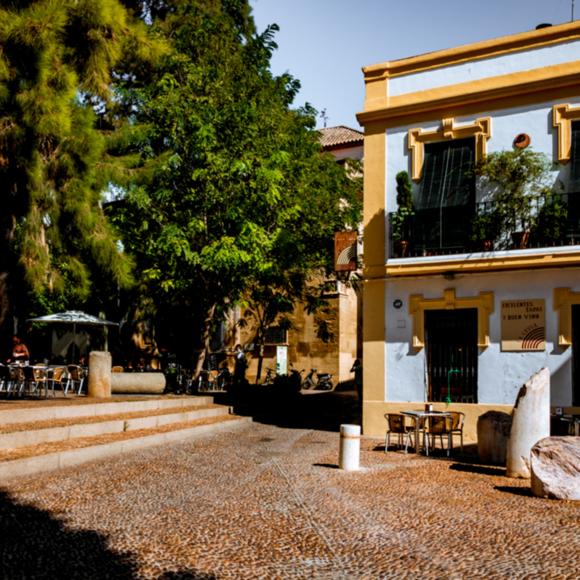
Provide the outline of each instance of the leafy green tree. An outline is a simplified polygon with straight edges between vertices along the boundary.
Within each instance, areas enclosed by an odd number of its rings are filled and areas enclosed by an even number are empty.
[[[100,205],[101,195],[108,183],[104,152],[105,141],[97,126],[97,115],[108,105],[115,66],[127,53],[147,52],[145,23],[134,23],[121,2],[115,0],[5,1],[0,11],[0,195],[2,206],[0,221],[0,327],[21,295],[31,300],[28,304],[41,310],[52,305],[78,305],[89,297],[95,278],[110,279],[113,286],[125,286],[130,280],[130,261],[119,251],[118,237],[106,220]]]
[[[116,223],[126,232],[125,245],[135,257],[141,273],[141,296],[149,296],[156,307],[157,319],[174,328],[187,325],[192,331],[185,341],[201,350],[196,369],[201,370],[216,321],[252,288],[266,291],[282,287],[294,276],[306,281],[309,268],[327,266],[332,235],[337,224],[353,223],[359,214],[352,184],[331,157],[322,154],[314,124],[314,109],[294,110],[290,107],[299,85],[289,74],[274,78],[269,68],[274,42],[275,24],[258,35],[246,0],[174,1],[164,2],[165,10],[153,17],[152,27],[170,41],[173,49],[152,77],[152,83],[140,89],[128,88],[123,97],[136,104],[132,148],[119,141],[111,154],[129,154],[129,174],[138,176],[138,183],[126,184],[127,194],[115,210]]]

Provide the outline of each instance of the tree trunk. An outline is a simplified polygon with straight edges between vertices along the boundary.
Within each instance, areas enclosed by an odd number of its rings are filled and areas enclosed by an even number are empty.
[[[206,312],[204,320],[202,339],[202,349],[198,358],[194,374],[194,381],[197,381],[200,375],[210,348],[211,334],[211,328],[217,305],[216,303],[210,305]]]
[[[264,349],[263,339],[261,340],[259,344],[259,349],[258,351],[259,353],[257,371],[256,379],[256,383],[259,383],[261,379],[261,375],[263,363]]]

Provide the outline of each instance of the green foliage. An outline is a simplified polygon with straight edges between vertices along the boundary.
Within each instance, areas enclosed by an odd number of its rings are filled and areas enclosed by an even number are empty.
[[[97,127],[97,111],[107,109],[114,68],[145,36],[145,24],[132,22],[121,2],[114,0],[52,1],[6,2],[0,12],[0,194],[3,210],[0,226],[0,273],[10,273],[8,285],[0,287],[0,302],[7,302],[6,292],[12,289],[12,301],[21,302],[21,296],[36,295],[35,305],[77,305],[88,299],[95,280],[106,278],[115,286],[125,287],[130,281],[131,262],[119,251],[117,234],[107,222],[100,205],[102,194],[108,185],[107,173],[103,170],[104,140]]]
[[[568,206],[560,194],[552,192],[545,197],[544,202],[538,213],[535,223],[535,227],[532,233],[534,240],[543,245],[549,245],[562,244],[565,240],[568,227]]]
[[[397,211],[392,214],[391,219],[391,232],[393,241],[397,242],[409,239],[410,234],[409,230],[410,222],[414,214],[414,207],[411,181],[407,171],[402,171],[396,174],[397,205],[398,205]]]
[[[265,306],[264,320],[273,318],[269,311],[283,312],[301,296],[313,273],[331,269],[333,232],[357,223],[361,205],[355,196],[361,185],[347,176],[330,155],[322,154],[313,109],[291,110],[290,106],[299,84],[287,74],[274,78],[269,69],[276,25],[257,34],[247,0],[216,0],[204,2],[166,1],[166,10],[153,12],[152,30],[168,40],[172,49],[153,72],[147,86],[123,86],[118,99],[135,105],[131,139],[113,142],[110,155],[126,155],[128,182],[118,181],[126,187],[126,198],[115,209],[115,222],[126,232],[125,247],[135,256],[141,276],[142,290],[155,298],[158,319],[179,315],[178,325],[188,316],[190,335],[181,339],[189,344],[201,336],[209,337],[208,326],[242,296]]]
[[[494,207],[494,218],[498,224],[501,232],[509,233],[521,230],[528,231],[532,228],[534,220],[534,208],[540,198],[551,191],[551,185],[550,164],[545,154],[535,152],[528,148],[492,153],[478,163],[475,172],[479,178],[479,184],[488,198],[492,200]]]

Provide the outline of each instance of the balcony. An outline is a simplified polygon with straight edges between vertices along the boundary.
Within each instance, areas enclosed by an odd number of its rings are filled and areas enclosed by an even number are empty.
[[[475,254],[482,255],[498,254],[505,255],[513,250],[549,248],[580,245],[580,193],[569,193],[546,196],[530,197],[520,214],[530,216],[526,224],[522,224],[517,214],[497,219],[493,202],[489,201],[468,205],[416,210],[405,225],[407,245],[394,243],[390,239],[389,248],[389,258],[410,258],[430,256],[450,256],[464,254]],[[519,231],[527,232],[522,240]],[[390,230],[393,213],[389,215]]]

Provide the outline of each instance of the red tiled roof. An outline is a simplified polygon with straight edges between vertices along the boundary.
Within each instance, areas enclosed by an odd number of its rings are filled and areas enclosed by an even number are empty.
[[[350,128],[345,126],[335,126],[337,127],[324,128],[319,130],[321,135],[320,142],[324,148],[332,148],[341,145],[349,145],[362,144],[364,136],[362,132]]]

